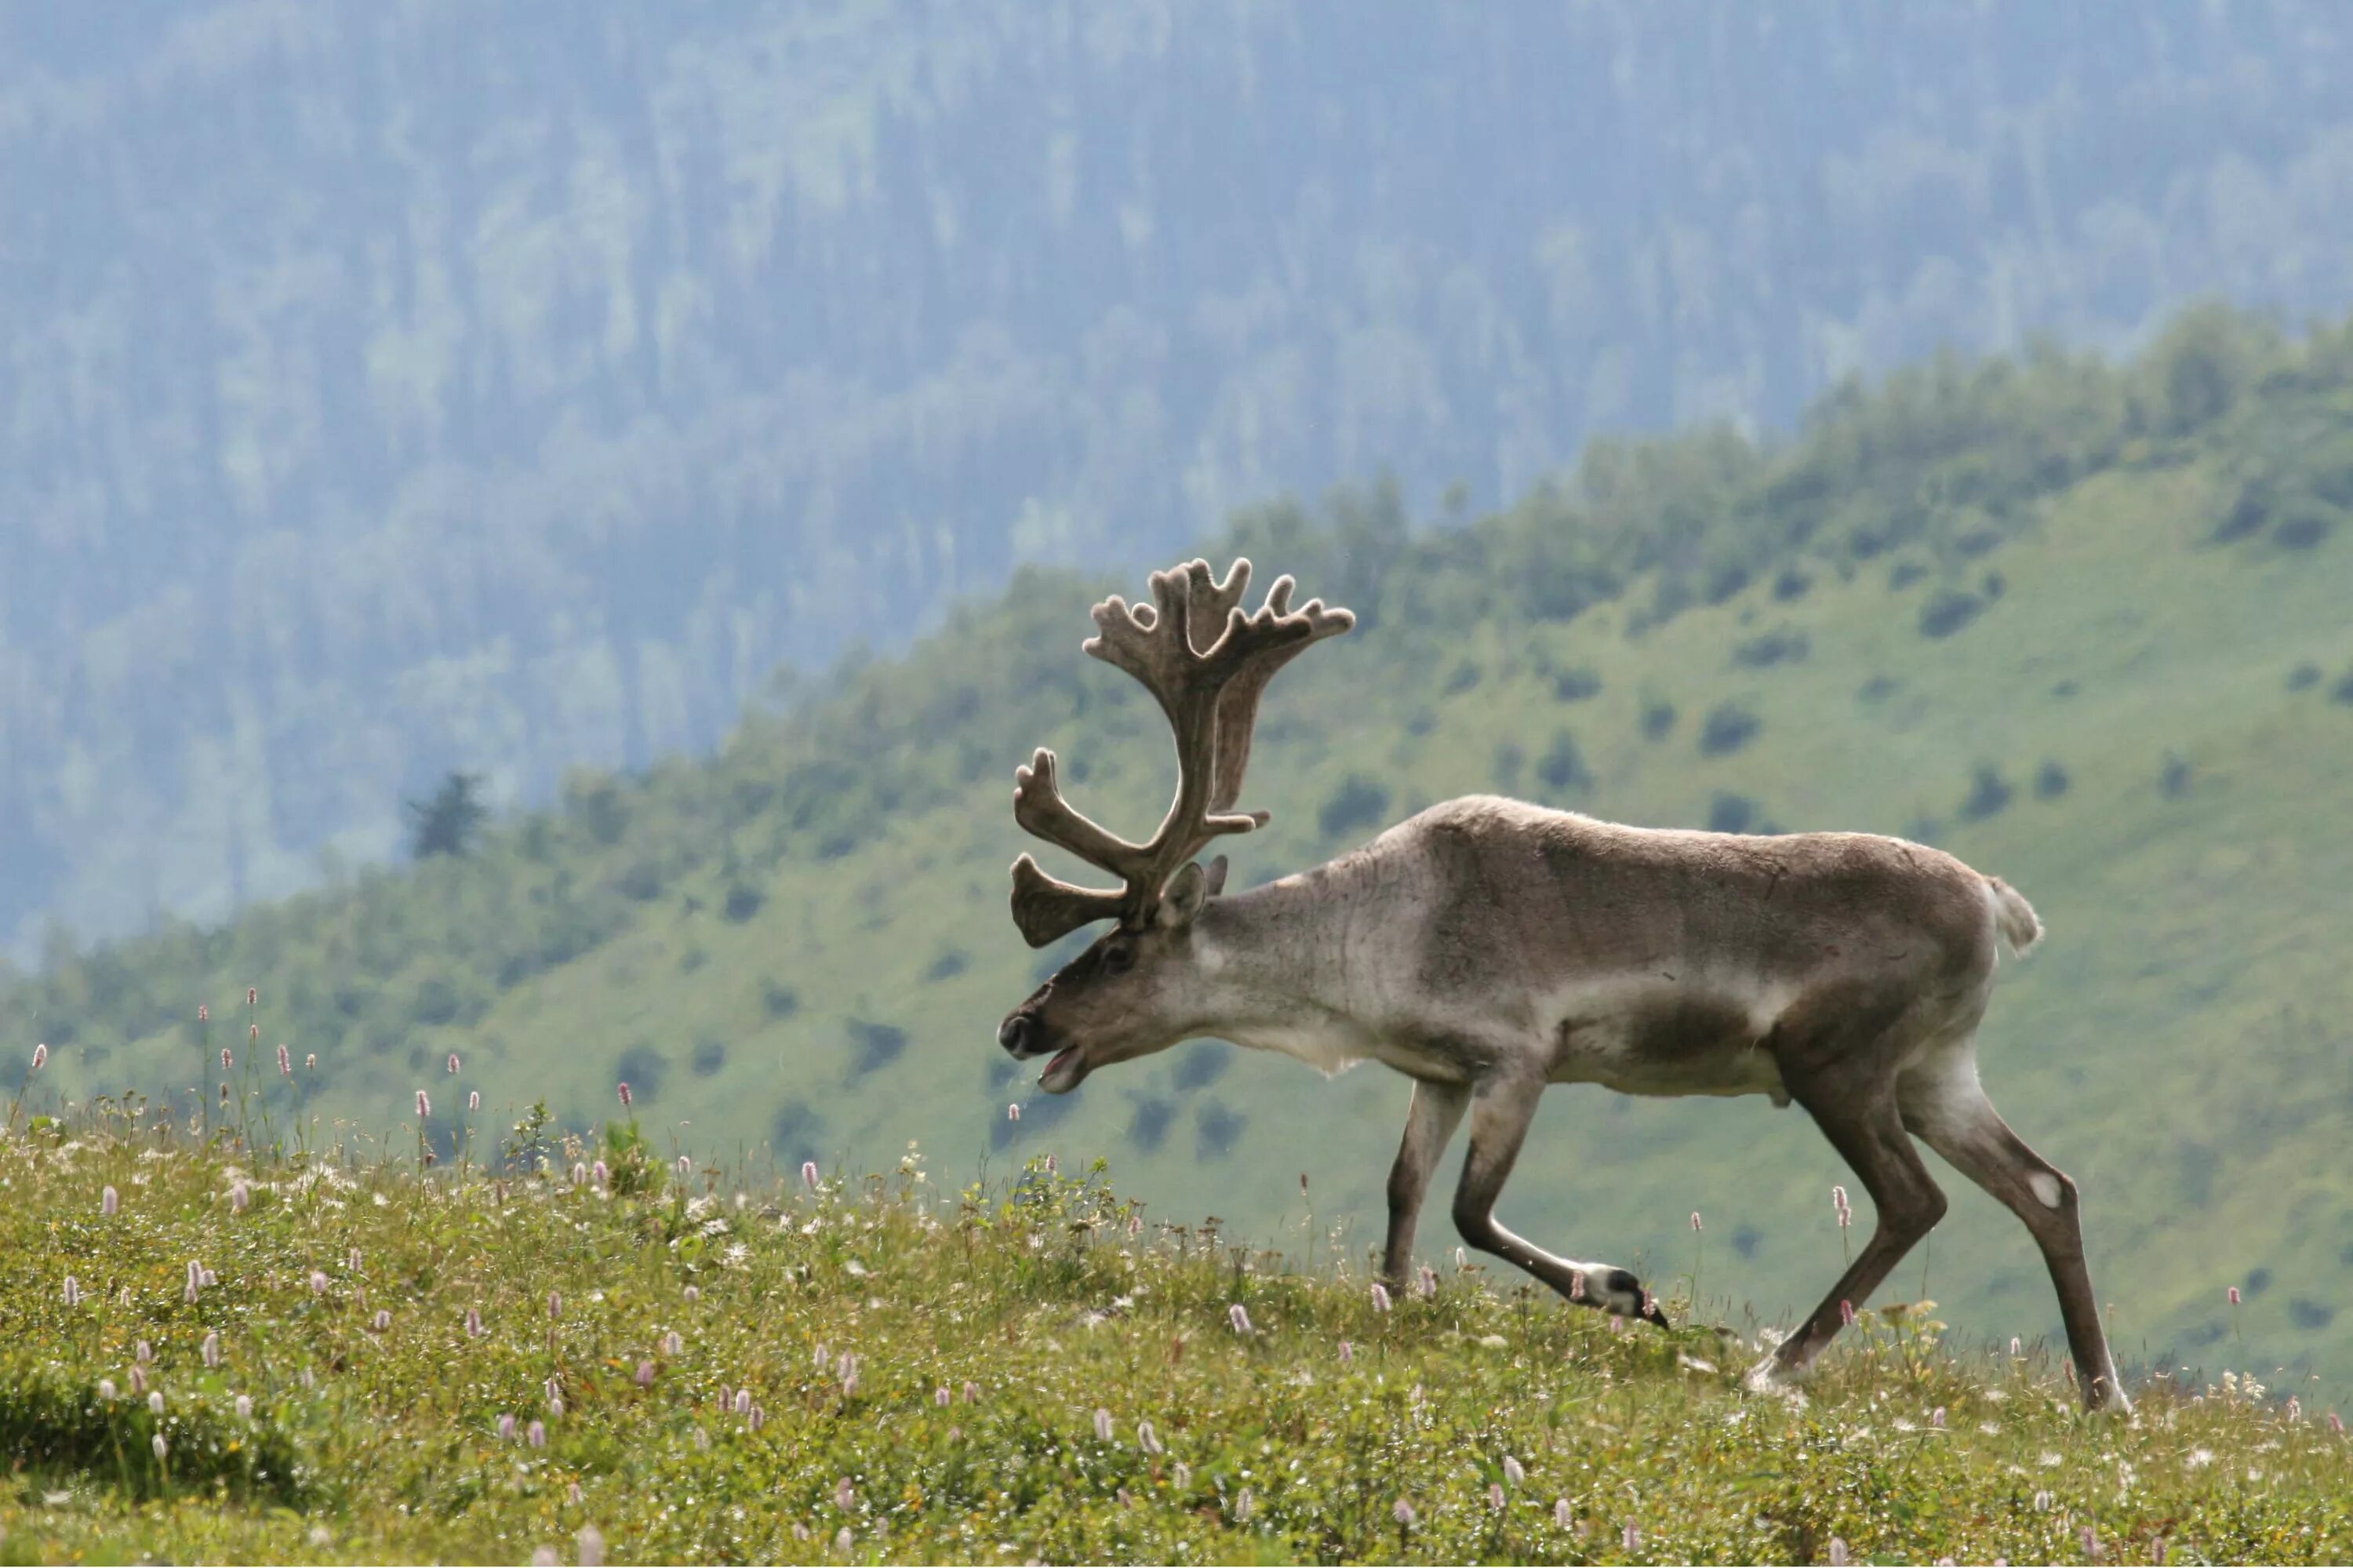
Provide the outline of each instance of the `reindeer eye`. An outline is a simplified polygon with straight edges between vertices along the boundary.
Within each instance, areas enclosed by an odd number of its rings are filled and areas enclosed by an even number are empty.
[[[1134,956],[1132,945],[1124,941],[1117,941],[1106,947],[1103,956],[1104,966],[1108,972],[1117,974],[1125,972],[1132,967]]]

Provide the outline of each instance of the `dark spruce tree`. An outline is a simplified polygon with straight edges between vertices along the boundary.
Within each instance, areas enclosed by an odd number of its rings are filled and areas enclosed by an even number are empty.
[[[436,855],[466,853],[489,811],[480,800],[481,776],[452,771],[429,799],[405,801],[412,824],[412,856],[420,861]]]

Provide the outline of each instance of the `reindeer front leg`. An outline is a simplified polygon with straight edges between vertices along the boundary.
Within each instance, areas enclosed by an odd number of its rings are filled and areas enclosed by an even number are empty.
[[[1470,1102],[1469,1086],[1417,1080],[1403,1138],[1388,1185],[1389,1217],[1382,1275],[1393,1291],[1406,1288],[1419,1213],[1437,1163]]]
[[[1667,1321],[1636,1276],[1627,1269],[1604,1264],[1575,1262],[1552,1255],[1506,1229],[1493,1216],[1495,1202],[1519,1152],[1546,1085],[1541,1076],[1498,1074],[1479,1082],[1472,1095],[1470,1144],[1453,1206],[1453,1219],[1468,1245],[1501,1257],[1548,1285],[1571,1300],[1623,1317],[1636,1317],[1665,1328]]]

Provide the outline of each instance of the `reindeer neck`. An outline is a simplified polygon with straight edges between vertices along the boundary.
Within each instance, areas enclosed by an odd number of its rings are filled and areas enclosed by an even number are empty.
[[[1366,948],[1352,938],[1366,915],[1365,877],[1346,860],[1208,902],[1197,936],[1205,970],[1203,1033],[1312,1057],[1324,1057],[1339,1047],[1302,1042],[1354,1039],[1363,1034]]]

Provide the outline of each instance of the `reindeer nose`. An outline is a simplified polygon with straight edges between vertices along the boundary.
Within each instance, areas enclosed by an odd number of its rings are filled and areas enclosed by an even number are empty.
[[[1030,1032],[1030,1020],[1025,1015],[1018,1013],[1007,1018],[1000,1026],[997,1037],[1002,1047],[1017,1055],[1020,1054]]]

